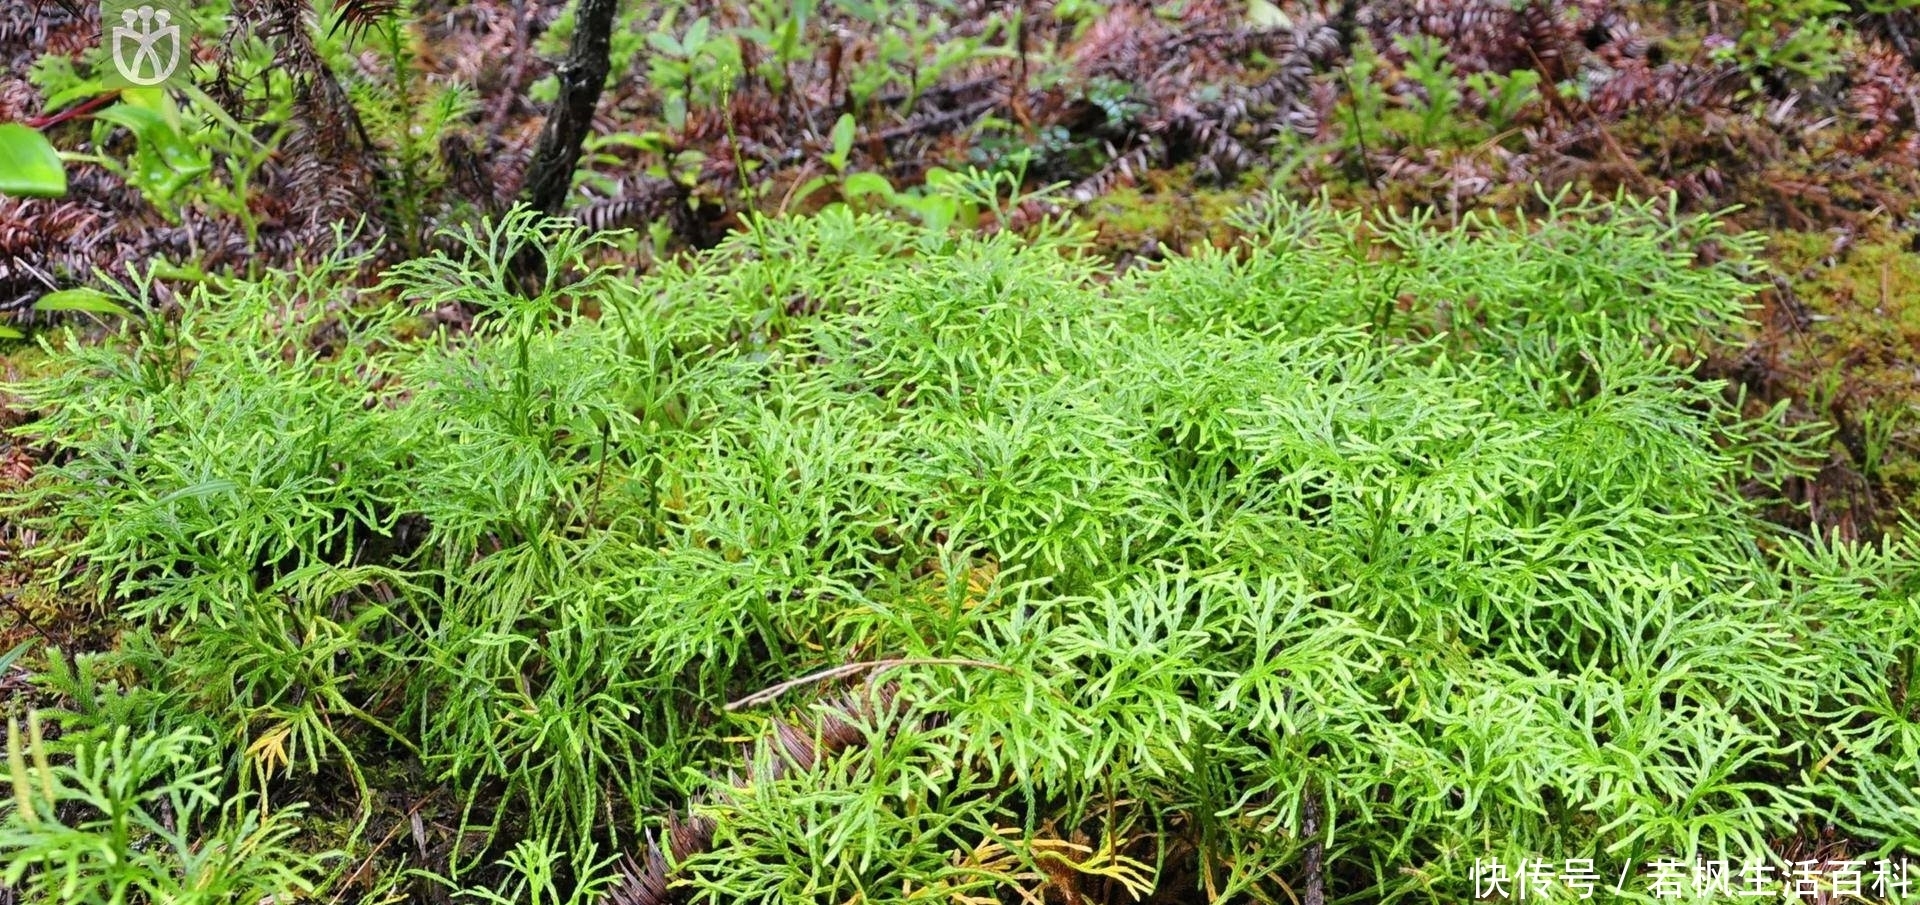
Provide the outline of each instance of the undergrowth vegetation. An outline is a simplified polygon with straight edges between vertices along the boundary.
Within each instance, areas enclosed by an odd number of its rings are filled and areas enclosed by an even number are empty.
[[[290,836],[300,799],[345,787],[362,824],[395,764],[459,802],[444,882],[470,900],[658,902],[660,876],[693,901],[1013,901],[1018,895],[1284,902],[1308,881],[1347,901],[1467,901],[1475,858],[1590,857],[1611,872],[1656,857],[1760,858],[1785,836],[1832,822],[1876,855],[1920,855],[1920,575],[1912,539],[1867,545],[1793,534],[1760,518],[1774,489],[1824,454],[1826,438],[1693,373],[1700,351],[1742,327],[1757,271],[1754,239],[1649,203],[1555,203],[1540,223],[1375,218],[1276,200],[1244,217],[1242,246],[1113,274],[1066,225],[962,235],[844,210],[752,222],[715,249],[637,279],[587,265],[600,238],[517,212],[386,271],[382,306],[361,305],[350,252],[298,273],[206,281],[184,296],[178,321],[127,322],[105,343],[63,345],[70,367],[14,388],[41,417],[17,430],[53,453],[19,511],[65,542],[52,569],[126,622],[119,650],[55,662],[40,690],[60,705],[11,735],[16,795],[0,807],[9,883],[38,901],[108,901],[111,883],[159,902],[218,852],[239,895],[312,887],[384,901],[420,881],[365,834]],[[163,821],[145,790],[85,780],[122,759],[174,803]],[[509,265],[530,246],[545,252],[548,291],[524,298]],[[471,336],[424,329],[419,315],[454,304],[476,314]],[[131,310],[146,310],[138,280],[120,288]]]

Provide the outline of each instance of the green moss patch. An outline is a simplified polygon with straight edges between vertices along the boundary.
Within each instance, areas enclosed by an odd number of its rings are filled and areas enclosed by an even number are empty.
[[[214,741],[192,758],[276,809],[329,780],[351,802],[413,775],[445,786],[465,825],[421,829],[470,889],[556,901],[631,885],[610,860],[664,828],[697,901],[888,901],[1060,890],[1280,896],[1306,882],[1344,899],[1469,899],[1476,859],[1595,858],[1608,877],[1644,857],[1754,858],[1810,821],[1832,821],[1868,851],[1918,853],[1920,723],[1906,697],[1920,664],[1914,551],[1798,537],[1761,519],[1762,499],[1820,457],[1820,435],[1788,428],[1780,408],[1750,418],[1681,362],[1745,328],[1756,240],[1646,206],[1561,204],[1545,223],[1434,225],[1275,203],[1240,218],[1247,243],[1113,276],[1072,233],[957,237],[845,211],[756,223],[711,253],[636,281],[600,270],[517,296],[508,261],[537,246],[560,273],[591,250],[583,235],[515,216],[387,273],[386,291],[422,310],[463,303],[479,316],[473,336],[403,337],[406,307],[334,317],[349,292],[327,274],[217,284],[187,299],[181,323],[70,350],[71,370],[18,388],[42,417],[23,432],[60,452],[35,480],[48,532],[135,630],[116,655],[135,691],[64,715],[52,762],[121,724]],[[37,896],[79,855],[45,841],[75,815],[26,782],[0,836]],[[280,864],[322,885],[347,881],[291,857],[247,867],[256,880]],[[202,811],[200,828],[220,839],[245,827]],[[1722,251],[1708,264],[1689,251],[1711,238]]]

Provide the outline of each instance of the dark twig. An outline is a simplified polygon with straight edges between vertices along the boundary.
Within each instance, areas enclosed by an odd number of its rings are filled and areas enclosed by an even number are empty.
[[[331,901],[331,905],[340,905],[348,891],[372,865],[382,850],[396,838],[402,829],[411,826],[412,821],[426,803],[434,798],[438,791],[433,789],[414,803],[405,814],[405,819],[396,822],[390,830],[369,852],[366,857],[359,865],[341,884],[339,890]]]
[[[809,770],[822,759],[865,743],[868,737],[858,724],[895,712],[897,690],[892,685],[868,685],[828,700],[820,711],[799,722],[775,720],[761,744],[748,751],[748,777],[766,775],[777,778],[793,770]],[[672,887],[676,871],[674,866],[711,847],[717,823],[713,817],[692,810],[668,815],[659,838],[650,836],[643,851],[624,858],[619,866],[620,878],[601,895],[598,905],[663,905],[674,900]],[[762,692],[764,696],[824,675],[818,674]],[[895,660],[849,665],[863,668],[905,662],[938,662]],[[732,773],[726,785],[737,788],[750,781]],[[723,788],[714,793],[723,800],[731,794]],[[853,671],[843,667],[836,671],[843,674]]]
[[[64,649],[67,645],[61,638],[57,638],[51,633],[36,622],[28,611],[19,602],[14,593],[10,592],[0,592],[0,600],[4,600],[7,607],[19,621],[47,641],[50,645]]]
[[[1000,101],[996,96],[969,103],[961,107],[889,128],[871,136],[870,140],[887,143],[914,136],[938,132],[957,123],[972,121],[985,112],[998,106]]]
[[[36,129],[45,129],[71,119],[87,115],[119,99],[120,89],[112,89],[75,106],[59,112],[27,119],[24,124]]]
[[[1364,128],[1359,113],[1359,96],[1348,71],[1342,67],[1341,76],[1349,97],[1349,111],[1352,118],[1355,137],[1361,163],[1370,189],[1377,191],[1380,187],[1369,158],[1370,152],[1365,139]]]
[[[1006,672],[1013,672],[1008,666],[983,661],[953,658],[896,658],[844,664],[780,683],[725,705],[724,709],[730,712],[772,701],[788,691],[805,685],[847,676],[870,670],[886,669],[898,666],[934,666],[938,665],[971,666]]]
[[[573,176],[610,68],[610,35],[618,0],[577,0],[576,26],[566,58],[555,68],[561,90],[544,125],[520,195],[533,208],[549,215],[559,212],[572,185]]]
[[[1309,840],[1305,853],[1305,885],[1303,905],[1325,905],[1323,846],[1320,836],[1321,809],[1313,788],[1309,786],[1303,801],[1302,835]]]

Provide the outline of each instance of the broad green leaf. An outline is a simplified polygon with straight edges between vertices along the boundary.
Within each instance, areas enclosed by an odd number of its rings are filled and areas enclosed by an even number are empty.
[[[210,276],[200,267],[192,262],[177,265],[155,255],[148,266],[154,278],[160,279],[191,282],[207,282]]]
[[[870,195],[877,195],[890,198],[894,193],[893,187],[883,176],[869,172],[858,172],[848,175],[845,179],[842,190],[842,195],[849,199]]]
[[[823,187],[832,179],[828,176],[817,176],[802,185],[792,193],[792,197],[785,203],[790,206],[797,207],[803,203],[805,199]]]
[[[20,123],[0,123],[0,194],[39,197],[56,197],[66,194],[67,182],[60,158],[50,142],[37,130]]]
[[[33,309],[44,312],[77,311],[126,317],[130,314],[125,308],[109,300],[105,294],[93,289],[75,288],[50,292],[34,303]]]
[[[836,122],[831,134],[832,151],[827,160],[836,171],[845,169],[855,135],[856,128],[852,115],[843,113]]]
[[[23,655],[30,650],[35,642],[32,638],[20,643],[3,655],[0,655],[0,673],[4,673]]]
[[[650,32],[646,37],[648,44],[657,52],[672,57],[682,57],[686,55],[686,48],[677,40],[670,35],[660,32]]]
[[[667,147],[665,137],[659,131],[649,131],[644,133],[622,132],[605,135],[589,136],[583,144],[585,150],[596,151],[610,147],[624,147],[646,152],[659,153]]]
[[[1261,30],[1283,29],[1292,27],[1292,21],[1278,6],[1268,0],[1249,0],[1247,15],[1247,22],[1253,28]]]
[[[799,42],[799,31],[800,27],[796,19],[790,18],[785,21],[780,31],[780,37],[776,47],[778,59],[786,60],[792,58]]]
[[[144,150],[150,150],[168,167],[184,172],[201,172],[207,169],[206,156],[190,137],[182,131],[177,111],[157,109],[152,107],[119,104],[95,114],[101,120],[124,126],[134,133]]]

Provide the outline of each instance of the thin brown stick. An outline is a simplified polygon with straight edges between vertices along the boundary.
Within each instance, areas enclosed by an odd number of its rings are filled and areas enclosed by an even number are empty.
[[[46,640],[51,647],[65,648],[71,646],[55,636],[36,622],[26,608],[20,604],[14,592],[0,592],[0,599],[19,621]]]
[[[1370,190],[1379,191],[1379,183],[1371,164],[1369,150],[1364,137],[1364,127],[1359,117],[1358,106],[1359,96],[1349,72],[1344,67],[1341,71],[1342,80],[1347,90],[1349,101],[1349,110],[1353,125],[1355,138],[1360,159]]]
[[[998,97],[990,97],[967,104],[955,109],[934,115],[919,121],[909,121],[868,136],[869,141],[888,143],[909,137],[939,131],[955,123],[971,119],[999,105],[1000,101]]]
[[[731,712],[769,702],[794,689],[806,685],[856,674],[864,671],[887,669],[899,666],[970,666],[1010,673],[1015,671],[1005,665],[976,660],[956,658],[894,658],[888,659],[844,664],[780,683],[725,705],[724,710]]]
[[[412,820],[424,804],[433,799],[438,792],[435,790],[422,797],[411,806],[402,820],[396,822],[394,826],[369,852],[366,858],[342,883],[339,890],[332,899],[330,905],[339,905],[349,889],[372,864],[381,851],[396,838],[402,827],[410,826]]]
[[[1309,786],[1304,797],[1302,835],[1310,840],[1305,851],[1305,889],[1303,905],[1325,905],[1324,858],[1323,844],[1320,838],[1321,828],[1321,809],[1313,787]]]
[[[1597,135],[1605,147],[1614,157],[1628,179],[1641,194],[1651,196],[1657,194],[1657,189],[1650,177],[1643,173],[1634,159],[1628,156],[1612,134],[1606,122],[1593,114],[1589,108],[1585,119],[1593,124]],[[1551,71],[1529,43],[1525,48],[1541,81],[1540,95],[1548,101],[1549,108],[1569,124],[1579,121],[1555,86]]]

